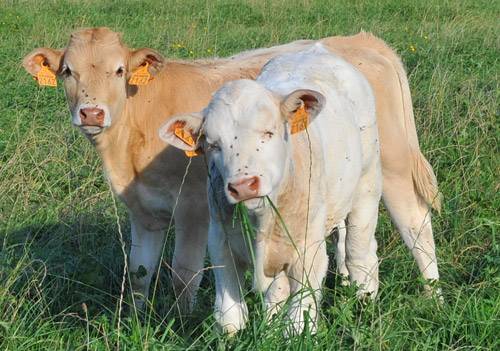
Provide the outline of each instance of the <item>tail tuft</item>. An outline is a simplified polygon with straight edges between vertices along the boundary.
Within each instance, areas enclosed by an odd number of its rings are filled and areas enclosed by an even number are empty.
[[[417,192],[430,207],[434,209],[440,214],[441,209],[442,195],[438,189],[437,180],[431,165],[429,163],[419,150],[412,150],[412,157],[413,161],[412,174],[413,182]]]

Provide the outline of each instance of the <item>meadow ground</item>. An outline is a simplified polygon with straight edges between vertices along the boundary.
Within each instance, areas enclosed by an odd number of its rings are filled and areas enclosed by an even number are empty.
[[[378,349],[387,350],[500,350],[500,258],[498,177],[499,171],[499,26],[500,2],[490,1],[391,1],[387,0],[345,1],[145,1],[0,1],[0,350],[64,349],[127,350],[145,349],[274,350]],[[332,267],[326,282],[319,333],[313,337],[306,335],[286,342],[279,325],[265,326],[256,294],[248,293],[252,318],[247,329],[231,340],[214,332],[212,310],[214,284],[212,274],[205,274],[194,315],[182,318],[170,308],[174,299],[164,263],[154,312],[141,320],[128,313],[118,322],[117,311],[123,261],[118,234],[118,223],[127,237],[128,225],[124,207],[119,203],[117,215],[98,157],[86,139],[71,127],[62,88],[41,90],[19,65],[24,54],[39,46],[64,47],[72,30],[92,26],[107,26],[124,33],[125,42],[134,47],[148,46],[157,49],[167,57],[190,59],[229,55],[246,49],[268,46],[297,39],[356,33],[366,29],[383,38],[401,54],[409,74],[421,147],[435,169],[444,198],[442,214],[434,216],[434,227],[445,302],[441,305],[423,297],[417,266],[383,210],[376,233],[379,242],[381,289],[377,304],[359,305],[352,289],[341,287]],[[165,260],[171,258],[171,234]]]

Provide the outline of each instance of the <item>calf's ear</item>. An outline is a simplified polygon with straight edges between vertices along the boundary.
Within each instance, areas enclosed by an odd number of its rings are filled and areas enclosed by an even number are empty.
[[[184,151],[196,151],[199,147],[199,134],[202,124],[203,118],[201,113],[191,113],[193,114],[180,115],[171,117],[167,122],[160,127],[159,134],[160,139]]]
[[[310,122],[321,112],[325,104],[325,97],[317,91],[305,89],[300,89],[291,93],[284,98],[281,103],[281,113],[291,126],[291,133],[293,134],[305,129]]]
[[[142,48],[131,52],[128,62],[128,77],[129,83],[135,72],[143,74],[150,75],[149,80],[160,71],[165,61],[161,54],[160,54],[154,50],[147,48]],[[143,84],[134,84],[133,82],[130,84],[137,85],[145,85]]]
[[[37,48],[24,57],[22,64],[26,71],[33,76],[36,77],[39,72],[42,68],[42,65],[47,67],[56,75],[61,66],[62,59],[64,51],[60,50],[57,50],[49,48]]]

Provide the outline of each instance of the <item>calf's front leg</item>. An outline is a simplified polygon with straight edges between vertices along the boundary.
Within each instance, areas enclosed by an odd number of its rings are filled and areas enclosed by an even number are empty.
[[[320,305],[322,284],[328,268],[328,259],[326,247],[324,227],[325,227],[324,215],[316,214],[316,217],[308,229],[308,236],[302,247],[298,247],[297,257],[295,262],[291,266],[288,273],[290,285],[291,302],[288,314],[291,323],[290,334],[300,334],[306,326],[304,313],[307,312],[309,321],[307,324],[312,334],[316,333],[317,329],[318,315],[317,311]]]
[[[245,244],[236,241],[243,236],[236,234],[232,235],[233,240],[229,240],[223,230],[222,226],[218,223],[211,221],[209,227],[209,239],[208,244],[211,261],[214,267],[216,294],[214,309],[214,316],[217,323],[223,332],[232,335],[244,328],[248,318],[248,311],[243,294],[244,278],[243,274],[247,265],[239,257],[239,250],[231,245]]]
[[[254,290],[264,293],[264,308],[266,312],[266,318],[269,322],[274,315],[278,313],[283,306],[290,293],[290,287],[289,280],[284,270],[277,272],[276,268],[282,268],[283,257],[288,257],[286,252],[280,244],[266,238],[258,236],[254,246],[255,250],[254,275]],[[273,257],[268,257],[269,254]]]
[[[164,230],[151,231],[146,228],[135,218],[131,214],[130,218],[131,224],[131,247],[129,259],[130,271],[132,287],[133,299],[135,307],[142,311],[149,295],[151,279],[158,266],[158,262],[162,251],[165,234]]]

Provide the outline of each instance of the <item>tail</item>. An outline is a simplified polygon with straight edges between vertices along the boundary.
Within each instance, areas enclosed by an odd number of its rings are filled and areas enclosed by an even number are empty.
[[[413,165],[412,172],[413,182],[418,194],[419,194],[428,205],[440,213],[441,209],[442,195],[439,191],[436,177],[433,171],[432,167],[420,151],[421,150],[412,150]]]
[[[412,175],[414,186],[419,196],[424,200],[426,204],[440,213],[442,196],[438,189],[437,180],[432,167],[420,150],[414,117],[412,101],[407,76],[403,64],[398,56],[390,48],[386,46],[391,52],[391,55],[385,55],[392,63],[398,77],[400,85],[402,101],[405,128],[412,159]]]

